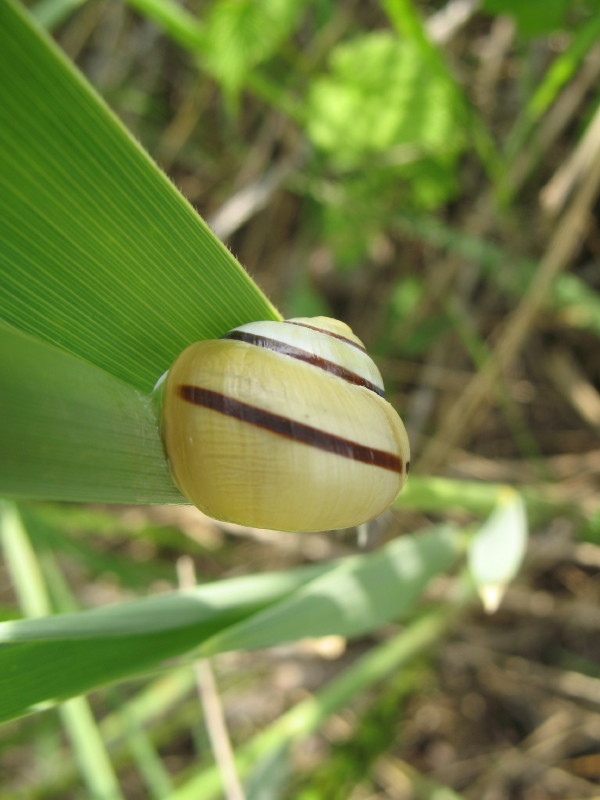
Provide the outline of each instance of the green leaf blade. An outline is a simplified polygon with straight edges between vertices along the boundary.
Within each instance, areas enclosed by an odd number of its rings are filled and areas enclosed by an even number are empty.
[[[205,649],[211,653],[247,647],[264,647],[308,635],[339,634],[357,635],[410,610],[430,577],[450,565],[460,555],[461,543],[453,530],[442,528],[394,542],[378,552],[288,571],[226,580],[184,591],[90,611],[0,623],[0,720],[26,713],[36,703],[65,698],[157,666],[165,659],[184,653],[205,643]],[[345,593],[350,575],[350,588],[362,588],[361,596]],[[368,593],[375,585],[380,587],[371,597]]]
[[[65,699],[116,680],[127,678],[157,667],[166,659],[187,652],[218,632],[269,604],[277,601],[331,567],[323,564],[290,571],[226,580],[184,591],[88,611],[0,623],[0,721],[30,713],[37,704]],[[0,528],[8,522],[0,515]]]
[[[0,217],[4,220],[0,253],[0,289],[3,299],[2,315],[9,323],[84,358],[147,392],[186,344],[199,339],[214,337],[248,319],[277,318],[277,313],[224,246],[218,240],[51,41],[35,29],[22,10],[10,2],[0,4],[3,46],[0,50],[0,80],[4,88],[0,114]]]
[[[247,649],[270,646],[298,638],[331,635],[358,636],[408,613],[431,578],[451,566],[458,557],[461,547],[457,531],[451,526],[442,526],[415,536],[406,536],[393,541],[377,552],[344,560],[337,567],[318,577],[277,605],[270,607],[222,633],[207,643],[205,649],[208,653],[231,649]]]
[[[528,535],[527,517],[523,500],[517,492],[507,486],[499,497],[497,507],[476,533],[470,544],[468,552],[468,562],[470,573],[487,612],[492,613],[496,611],[510,581],[514,578],[521,566],[526,551]]]
[[[157,413],[150,398],[101,369],[0,322],[0,441],[2,445],[0,464],[0,493],[12,497],[101,502],[185,502],[173,482],[161,441]]]

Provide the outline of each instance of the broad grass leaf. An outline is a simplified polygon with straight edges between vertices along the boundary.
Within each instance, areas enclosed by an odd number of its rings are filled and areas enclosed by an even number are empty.
[[[219,335],[235,325],[254,319],[277,318],[277,313],[226,249],[48,36],[38,29],[22,7],[10,0],[0,3],[0,83],[3,87],[0,115],[0,315],[12,325],[83,358],[146,392],[179,353],[190,342]]]
[[[95,502],[185,502],[172,480],[160,436],[159,423],[151,398],[103,369],[0,321],[0,440],[2,444],[0,463],[0,494],[12,497]]]

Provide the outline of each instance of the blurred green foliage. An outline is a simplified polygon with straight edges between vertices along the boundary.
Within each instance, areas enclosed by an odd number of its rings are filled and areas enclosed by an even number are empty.
[[[514,310],[530,302],[554,232],[591,170],[590,163],[569,185],[556,212],[543,203],[543,189],[582,158],[582,144],[599,108],[593,67],[600,31],[600,0],[486,0],[455,27],[444,14],[464,4],[384,0],[379,4],[236,0],[179,3],[172,0],[42,0],[29,6],[204,215],[217,219],[230,202],[251,207],[222,236],[292,315],[334,313],[357,323],[377,351],[394,402],[405,409],[414,434],[416,473],[375,535],[377,552],[338,558],[354,547],[347,537],[248,539],[204,521],[197,527],[145,511],[50,504],[3,507],[4,568],[20,603],[2,595],[2,695],[7,716],[117,677],[137,675],[128,684],[94,694],[98,726],[84,703],[13,722],[1,731],[0,759],[10,767],[5,800],[90,797],[108,800],[128,796],[204,800],[221,792],[188,666],[147,677],[138,672],[209,639],[205,652],[286,642],[312,633],[359,637],[331,661],[300,643],[265,654],[238,653],[216,663],[249,800],[294,796],[301,800],[388,797],[377,765],[394,765],[393,778],[419,799],[460,796],[406,765],[406,760],[475,798],[486,794],[537,800],[556,766],[564,779],[588,744],[575,738],[590,704],[581,698],[540,692],[570,670],[598,678],[594,575],[600,526],[594,487],[597,421],[580,398],[597,392],[600,286],[594,266],[599,248],[590,208],[582,217],[582,256],[573,251],[551,281],[544,304],[523,335],[517,358],[490,384],[486,408],[434,469],[418,463],[457,401],[490,361]],[[12,322],[25,313],[34,332],[45,329],[32,297],[56,313],[52,340],[73,351],[72,320],[61,316],[64,299],[83,329],[78,352],[125,379],[146,391],[182,342],[196,333],[213,336],[236,317],[277,314],[195,216],[140,152],[132,173],[132,142],[49,47],[17,47],[22,60],[0,135],[29,152],[29,160],[5,156],[5,214],[36,258],[40,274],[22,272]],[[474,588],[505,590],[526,557],[516,593],[494,620],[472,613]],[[55,406],[87,421],[74,384],[87,368],[74,364]],[[559,719],[568,735],[546,760],[534,747],[546,720]],[[43,429],[68,456],[69,438],[51,421],[48,404],[30,388],[23,392],[41,411]],[[183,554],[193,558],[200,588],[178,592],[173,561]],[[297,770],[292,744],[319,732],[314,759]],[[48,293],[49,255],[63,266],[67,242],[72,254],[64,283]],[[71,296],[74,284],[92,287],[105,275],[89,306],[104,309],[97,319]],[[507,784],[492,764],[523,752],[524,769]],[[580,370],[567,381],[552,370],[556,350]],[[130,490],[128,474],[112,467],[108,488]],[[122,292],[117,289],[118,252],[132,264]],[[466,610],[454,653],[442,646]],[[523,500],[536,537],[528,560]],[[521,659],[527,668],[505,685],[498,663],[516,671]],[[593,796],[593,782],[577,778],[577,796]],[[73,615],[21,621],[18,617],[59,611]],[[42,243],[30,232],[36,213],[46,234]],[[31,414],[19,400],[21,431],[30,428]],[[162,450],[156,429],[140,448]],[[469,579],[450,569],[460,559],[471,566]],[[118,193],[130,198],[127,218],[116,202]],[[103,381],[91,379],[88,390],[98,400]],[[86,470],[71,458],[69,468],[86,482]],[[557,534],[563,547],[555,563],[551,547]],[[459,779],[447,765],[471,765]],[[105,742],[118,777],[106,770]],[[81,115],[82,95],[95,115]],[[36,360],[51,369],[47,349]],[[119,414],[119,397],[106,414]],[[28,350],[12,348],[14,362]],[[77,141],[77,118],[86,131]]]
[[[600,10],[600,5],[597,0],[484,0],[483,7],[485,11],[494,14],[508,14],[513,17],[521,34],[528,37],[541,36],[562,28],[575,26],[584,19]]]

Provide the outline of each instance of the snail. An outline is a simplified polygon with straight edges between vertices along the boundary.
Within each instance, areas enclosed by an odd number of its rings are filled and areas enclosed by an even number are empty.
[[[194,505],[213,518],[254,527],[294,531],[312,531],[351,527],[371,519],[390,506],[406,481],[409,464],[409,443],[404,425],[395,410],[385,399],[381,375],[358,337],[344,323],[325,317],[247,323],[228,332],[221,339],[200,341],[184,349],[167,374],[163,390],[163,438],[173,477],[180,490]]]

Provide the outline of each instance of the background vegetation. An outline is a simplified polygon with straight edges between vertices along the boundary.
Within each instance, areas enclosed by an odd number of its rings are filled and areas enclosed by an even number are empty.
[[[599,482],[600,462],[600,286],[597,199],[600,186],[600,4],[594,0],[511,0],[357,3],[229,0],[176,4],[170,0],[40,0],[27,8],[67,56],[63,60],[10,2],[0,8],[0,284],[3,298],[0,328],[0,492],[13,500],[2,503],[0,671],[0,798],[15,798],[229,798],[368,799],[451,798],[536,800],[597,797],[600,792]],[[395,508],[362,532],[298,536],[215,523],[185,505],[142,505],[178,501],[161,450],[151,392],[154,382],[188,341],[219,334],[236,323],[279,313],[237,267],[232,252],[284,316],[326,313],[345,319],[367,344],[383,371],[389,397],[407,422],[413,450],[411,480]],[[70,67],[73,61],[173,183],[166,181]],[[223,249],[173,189],[174,184],[230,250]],[[235,778],[221,704],[244,787]],[[524,562],[526,516],[533,531]],[[56,701],[94,689],[93,694],[56,705]],[[185,652],[206,657],[194,669]]]

